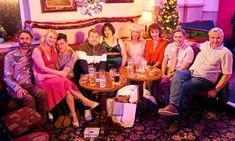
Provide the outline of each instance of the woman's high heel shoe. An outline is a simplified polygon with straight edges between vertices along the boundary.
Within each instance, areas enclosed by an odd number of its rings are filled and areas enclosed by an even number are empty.
[[[92,109],[96,108],[99,104],[100,103],[89,100],[85,100],[81,102],[86,106],[91,108]]]
[[[52,122],[54,117],[53,116],[49,111],[48,113],[48,119]]]
[[[72,125],[77,128],[79,127],[79,121],[74,122],[73,119],[73,117],[71,113],[69,113],[70,118],[71,116],[72,121]]]

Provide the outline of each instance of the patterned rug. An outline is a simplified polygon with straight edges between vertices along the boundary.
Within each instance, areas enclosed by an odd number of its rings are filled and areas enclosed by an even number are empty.
[[[189,123],[178,131],[172,134],[168,133],[166,130],[173,121],[175,119],[171,117],[167,117],[159,116],[159,117],[152,115],[153,116],[148,115],[144,118],[142,122],[136,122],[132,128],[125,128],[122,132],[114,134],[109,134],[110,140],[119,141],[138,141],[142,140],[153,141],[199,141],[206,141],[213,140],[230,141],[235,140],[235,109],[227,106],[223,106],[217,104],[205,105],[204,104],[203,111],[201,111],[196,107],[188,119]],[[86,124],[83,119],[80,119],[80,124],[84,126],[77,129],[71,126],[66,128],[60,129],[56,129],[54,128],[48,132],[50,136],[50,141],[78,141],[89,140],[83,138],[84,127]],[[235,94],[235,74],[234,72],[229,84],[230,94]],[[94,140],[99,140],[98,138]]]
[[[217,108],[216,111],[208,111],[211,109],[206,109],[201,115],[201,118],[197,116],[201,114],[197,111],[196,111],[190,116],[189,123],[186,127],[184,127],[177,132],[173,134],[166,132],[166,130],[173,121],[173,118],[165,117],[160,116],[159,118],[156,116],[145,116],[145,119],[141,123],[136,121],[132,128],[125,128],[122,132],[117,135],[111,134],[109,136],[111,140],[120,141],[135,141],[140,140],[155,141],[160,140],[158,141],[176,140],[180,141],[181,140],[199,141],[216,140],[223,140],[230,141],[235,140],[235,118],[234,109],[229,109],[234,111],[224,110],[220,109],[222,108]],[[79,128],[77,129],[72,127],[68,127],[63,129],[54,129],[49,132],[50,136],[50,140],[55,141],[59,140],[70,141],[79,141],[85,140],[83,137],[83,133],[84,127]],[[80,122],[84,124],[84,122]]]

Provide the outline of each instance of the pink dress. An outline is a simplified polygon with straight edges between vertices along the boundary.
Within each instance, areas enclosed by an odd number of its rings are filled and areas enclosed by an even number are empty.
[[[48,110],[50,110],[62,100],[66,95],[66,91],[71,90],[69,89],[78,90],[75,84],[73,83],[67,78],[59,77],[59,76],[57,77],[44,79],[43,81],[39,82],[36,81],[36,85],[42,88],[46,91],[48,99]],[[56,68],[55,64],[57,60],[57,55],[53,47],[50,61],[47,57],[44,51],[41,46],[36,47],[40,50],[42,57],[46,67],[53,69],[57,69]],[[34,62],[34,67],[36,72],[43,74],[47,74],[45,72],[41,71],[39,67]]]

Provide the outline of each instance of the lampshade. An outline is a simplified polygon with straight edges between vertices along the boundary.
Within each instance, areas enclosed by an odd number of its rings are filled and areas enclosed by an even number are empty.
[[[142,24],[146,24],[144,25],[149,24],[153,22],[152,11],[142,11],[142,14],[139,20],[138,19],[138,23]]]

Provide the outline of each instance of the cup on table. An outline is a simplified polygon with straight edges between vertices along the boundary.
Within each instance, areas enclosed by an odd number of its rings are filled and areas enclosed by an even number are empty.
[[[88,68],[89,77],[90,76],[95,76],[95,69],[93,65],[89,65]]]
[[[114,84],[119,84],[120,80],[120,74],[118,73],[117,72],[114,76]]]
[[[96,77],[94,76],[89,76],[89,85],[94,86],[96,85]]]
[[[133,61],[128,61],[127,64],[127,69],[128,75],[133,75],[134,73],[134,65]]]
[[[112,68],[109,70],[109,74],[112,80],[113,79],[114,79],[115,74],[117,74],[117,69],[116,68]]]
[[[149,76],[153,76],[155,74],[156,68],[155,68],[151,66],[149,67],[148,68],[148,74]]]
[[[101,75],[100,78],[100,87],[103,88],[106,86],[106,79],[105,75]]]

